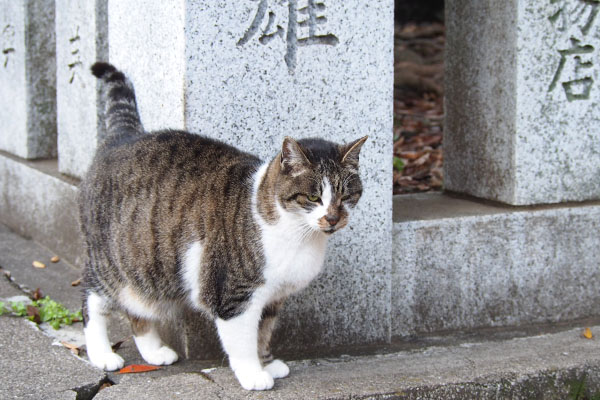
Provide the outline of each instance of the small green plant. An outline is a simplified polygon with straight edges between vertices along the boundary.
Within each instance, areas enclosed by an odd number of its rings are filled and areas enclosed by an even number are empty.
[[[393,166],[396,171],[401,172],[403,172],[402,171],[404,167],[404,163],[400,157],[394,156],[393,159]]]
[[[82,321],[82,315],[80,310],[76,312],[72,312],[62,305],[46,296],[46,297],[33,301],[30,305],[26,305],[22,302],[11,302],[9,310],[4,303],[0,301],[0,315],[9,312],[20,317],[25,317],[31,321],[38,323],[46,322],[53,328],[57,330],[63,325],[70,325],[74,322]]]
[[[27,316],[27,311],[26,306],[24,303],[20,302],[11,302],[12,313],[18,316],[22,317]]]
[[[59,329],[61,325],[70,325],[74,322],[77,322],[82,320],[81,310],[76,312],[72,312],[59,303],[58,303],[47,296],[35,302],[34,306],[39,307],[39,314],[42,322],[47,322],[55,329]]]
[[[600,400],[600,393],[596,393],[588,395],[588,389],[586,384],[586,380],[587,376],[585,376],[580,380],[576,380],[569,383],[570,388],[568,396],[570,400]]]

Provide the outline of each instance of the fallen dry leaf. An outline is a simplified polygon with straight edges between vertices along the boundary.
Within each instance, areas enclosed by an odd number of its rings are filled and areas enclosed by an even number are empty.
[[[588,339],[592,339],[593,337],[593,335],[591,329],[588,327],[586,327],[583,332],[583,334],[584,338]]]
[[[33,261],[32,266],[33,264],[33,267],[40,269],[46,268],[46,265],[43,263],[39,261]]]
[[[49,260],[53,263],[56,263],[60,261],[60,258],[59,257],[55,255],[56,256],[54,256]]]
[[[72,282],[71,281],[71,286],[79,286],[81,282],[81,278],[80,278],[76,280]]]
[[[80,349],[77,345],[64,341],[59,342],[65,347],[69,349],[74,355],[79,355]]]
[[[122,344],[130,338],[126,338],[113,344],[111,347],[113,351],[114,352],[118,351]]]
[[[147,365],[143,365],[133,364],[124,367],[118,372],[119,374],[134,373],[140,373],[152,371],[160,369],[161,368],[157,366]]]
[[[44,297],[43,296],[40,290],[40,288],[36,288],[32,295],[33,300],[39,300]]]
[[[36,324],[40,324],[42,322],[40,317],[39,310],[38,308],[31,305],[27,305],[26,309],[28,317],[32,317],[32,321],[36,323]]]

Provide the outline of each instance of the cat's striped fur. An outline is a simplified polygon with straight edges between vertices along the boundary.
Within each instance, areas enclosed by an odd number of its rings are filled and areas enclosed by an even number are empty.
[[[287,375],[287,365],[277,360],[270,363],[269,341],[277,312],[288,295],[306,286],[321,270],[327,237],[347,223],[348,213],[360,199],[362,188],[358,174],[358,154],[366,137],[346,145],[339,145],[320,139],[284,140],[281,151],[269,162],[264,163],[256,157],[213,139],[181,131],[165,130],[149,134],[144,132],[137,110],[133,87],[125,75],[107,63],[95,63],[91,72],[103,81],[107,135],[80,187],[79,196],[80,220],[88,255],[84,275],[84,312],[87,347],[92,363],[106,369],[118,369],[124,361],[111,351],[106,334],[106,314],[113,309],[125,312],[131,320],[137,346],[146,361],[157,364],[171,364],[178,356],[160,341],[153,322],[171,317],[177,311],[188,307],[202,311],[216,322],[221,340],[240,383],[247,389],[267,389],[273,385],[273,379]]]

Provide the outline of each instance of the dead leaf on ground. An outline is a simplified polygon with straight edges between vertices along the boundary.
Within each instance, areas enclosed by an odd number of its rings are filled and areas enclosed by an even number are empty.
[[[586,327],[583,332],[583,337],[587,339],[592,339],[593,337],[593,335],[591,329],[588,327]]]
[[[32,297],[35,301],[39,300],[44,297],[43,296],[41,292],[40,288],[36,288],[34,292],[32,293]]]
[[[442,152],[443,142],[444,100],[443,89],[443,60],[445,37],[443,24],[409,24],[404,26],[395,25],[395,48],[414,53],[417,57],[397,59],[395,63],[394,114],[394,138],[393,155],[403,161],[404,167],[400,170],[394,170],[394,194],[411,193],[441,189],[443,185],[443,156]]]
[[[39,309],[36,307],[31,305],[27,305],[26,308],[27,315],[32,318],[31,320],[37,324],[39,324],[42,322],[39,313]]]
[[[145,365],[134,364],[123,367],[118,373],[120,374],[135,373],[140,373],[152,371],[160,369],[160,367],[151,365]]]
[[[55,255],[56,256],[54,256],[49,260],[53,263],[56,263],[60,261],[60,258],[59,257]]]
[[[46,265],[43,263],[39,261],[33,261],[32,266],[33,264],[33,267],[40,269],[46,268]]]
[[[130,337],[124,339],[113,344],[111,347],[113,351],[114,352],[115,352],[120,349],[121,345],[128,340],[129,340]]]
[[[81,278],[80,278],[76,280],[71,282],[71,286],[76,287],[74,286],[79,286],[81,282]]]
[[[78,346],[77,345],[64,341],[59,342],[65,347],[69,349],[74,355],[79,355],[81,348]]]

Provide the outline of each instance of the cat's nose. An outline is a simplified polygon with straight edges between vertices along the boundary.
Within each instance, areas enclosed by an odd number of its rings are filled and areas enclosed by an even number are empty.
[[[336,225],[339,221],[339,219],[340,219],[338,215],[334,215],[328,214],[325,217],[326,221],[328,222],[330,226],[332,226]]]

